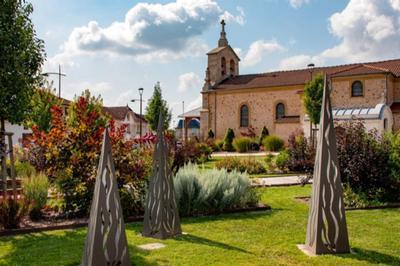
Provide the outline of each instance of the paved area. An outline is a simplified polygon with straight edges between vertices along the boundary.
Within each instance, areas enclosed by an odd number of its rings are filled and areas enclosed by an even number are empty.
[[[254,178],[250,181],[252,181],[252,186],[260,187],[277,186],[286,186],[297,185],[301,184],[301,176],[281,176],[277,177],[259,178]],[[311,179],[309,183],[313,183]]]
[[[249,156],[247,157],[258,156],[266,156],[267,154],[271,154],[276,155],[280,153],[271,152],[267,152],[263,151],[261,152],[251,152],[247,153],[229,152],[215,152],[211,154],[211,157],[244,157]]]
[[[140,249],[149,251],[152,250],[160,249],[165,247],[165,245],[161,243],[151,243],[147,244],[139,245],[138,248]]]

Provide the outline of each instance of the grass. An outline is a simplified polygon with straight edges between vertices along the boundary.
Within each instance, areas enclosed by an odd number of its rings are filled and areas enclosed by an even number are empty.
[[[356,253],[344,255],[327,255],[310,258],[297,249],[296,244],[303,243],[305,239],[307,216],[307,205],[294,200],[294,196],[307,196],[310,192],[310,186],[302,187],[297,186],[291,187],[261,189],[263,202],[269,203],[272,207],[271,211],[224,215],[212,217],[193,218],[183,219],[182,224],[183,231],[188,234],[176,238],[163,241],[140,237],[139,233],[142,227],[141,223],[127,224],[127,234],[132,262],[136,265],[371,265],[375,264],[386,265],[400,265],[400,230],[394,230],[400,223],[400,209],[348,211],[347,216],[351,247]],[[0,265],[79,265],[82,254],[86,229],[62,230],[10,237],[0,238]],[[141,244],[159,242],[166,244],[165,248],[149,252],[139,250],[137,246]]]

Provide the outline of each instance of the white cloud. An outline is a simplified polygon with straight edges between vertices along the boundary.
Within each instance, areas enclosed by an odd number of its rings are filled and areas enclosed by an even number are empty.
[[[311,1],[309,0],[289,0],[289,3],[292,7],[297,9],[298,8],[299,8],[304,5],[309,3]]]
[[[202,104],[202,96],[200,93],[196,99],[192,101],[188,104],[187,108],[185,108],[185,112],[200,107]]]
[[[138,3],[127,12],[123,21],[116,21],[105,27],[95,21],[91,21],[85,26],[74,28],[69,37],[62,47],[62,51],[58,56],[64,58],[71,58],[80,55],[96,55],[100,53],[111,56],[131,56],[138,61],[151,61],[156,59],[163,62],[180,58],[184,56],[190,56],[203,55],[207,46],[197,38],[212,25],[216,23],[218,18],[223,15],[229,20],[240,24],[244,24],[244,13],[241,8],[237,8],[239,13],[236,17],[223,9],[213,0],[177,0],[166,4],[160,4]]]
[[[307,64],[312,62],[318,66],[337,60],[347,63],[354,62],[365,62],[399,57],[400,53],[399,49],[400,45],[400,0],[350,0],[346,7],[340,12],[334,13],[329,19],[329,29],[331,33],[339,39],[339,43],[333,47],[327,49],[316,55],[298,55],[283,59],[279,64],[280,68],[285,69],[304,68]]]
[[[181,92],[185,92],[192,89],[200,90],[200,88],[201,82],[199,77],[194,72],[191,72],[187,73],[180,75],[178,79],[179,79],[178,91]]]
[[[284,48],[275,40],[267,41],[261,40],[259,40],[252,43],[243,59],[242,66],[244,67],[251,66],[255,65],[261,61],[265,55],[270,54],[274,52],[279,52],[284,50]]]
[[[331,33],[339,38],[341,42],[334,47],[326,50],[321,55],[327,58],[342,58],[346,61],[366,61],[393,57],[399,55],[400,37],[400,1],[396,0],[351,0],[342,12],[334,13],[330,18],[330,29]]]
[[[305,55],[297,55],[295,56],[289,57],[284,59],[280,61],[279,65],[279,69],[282,70],[289,70],[306,68],[308,64],[313,63],[317,66],[320,66],[324,63],[323,59],[317,56],[311,57],[313,56]]]
[[[236,23],[240,25],[244,25],[246,22],[245,17],[245,13],[242,7],[238,6],[236,8],[239,14],[235,16],[228,12],[229,11],[224,11],[222,15],[220,15],[220,20],[223,19],[228,23]]]

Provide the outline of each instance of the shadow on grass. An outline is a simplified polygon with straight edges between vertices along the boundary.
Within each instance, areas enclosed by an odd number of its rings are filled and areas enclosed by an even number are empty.
[[[257,211],[253,211],[237,213],[224,213],[212,215],[203,216],[189,217],[183,217],[182,220],[185,224],[189,224],[204,223],[212,221],[224,221],[228,220],[245,219],[254,219],[269,216],[276,213],[282,209],[278,208],[274,208],[270,210]]]
[[[178,241],[183,241],[192,243],[197,244],[205,245],[219,248],[229,250],[246,253],[248,254],[252,254],[252,253],[240,248],[236,247],[226,244],[208,239],[201,237],[189,234],[185,234],[187,235],[181,235],[175,238],[174,239]]]
[[[356,259],[360,261],[363,261],[368,262],[374,264],[396,265],[400,265],[400,257],[386,254],[375,251],[356,247],[357,248],[352,248],[353,253],[352,254],[340,255],[338,256]]]
[[[0,237],[0,250],[4,244],[4,246],[10,246],[10,250],[2,255],[0,254],[0,265],[62,265],[73,266],[80,265],[84,249],[84,245],[86,237],[86,232],[85,227],[81,229],[71,230],[64,230],[61,232],[54,231],[50,232],[43,232],[10,237]],[[133,245],[129,245],[129,251],[132,265],[157,265],[157,263],[153,261],[149,261],[144,258],[149,254],[138,249]]]

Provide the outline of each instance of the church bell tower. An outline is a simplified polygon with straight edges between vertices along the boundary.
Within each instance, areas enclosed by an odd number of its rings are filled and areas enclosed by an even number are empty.
[[[239,75],[239,63],[240,59],[231,47],[226,37],[225,27],[226,23],[223,19],[220,24],[221,24],[221,28],[220,37],[218,41],[218,46],[207,53],[208,59],[208,63],[206,73],[205,84],[203,89],[209,89],[228,77],[235,76]]]

